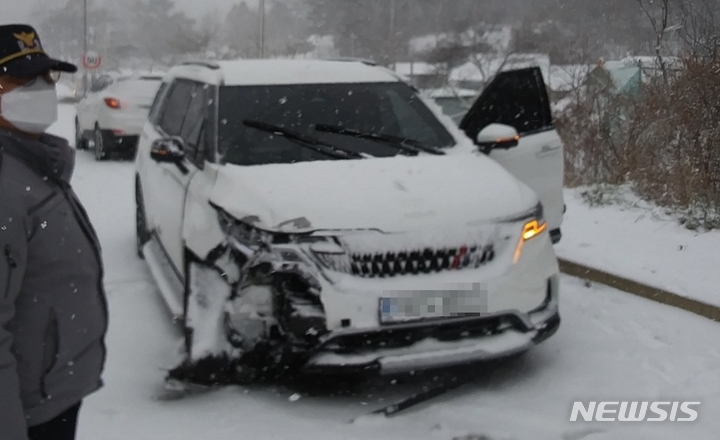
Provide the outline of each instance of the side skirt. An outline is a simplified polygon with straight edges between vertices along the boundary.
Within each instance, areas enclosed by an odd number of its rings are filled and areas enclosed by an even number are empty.
[[[145,257],[147,263],[159,290],[169,309],[176,321],[183,319],[184,311],[183,299],[184,293],[184,284],[178,277],[173,269],[172,264],[166,256],[156,236],[153,234],[153,238],[144,246],[143,250]]]

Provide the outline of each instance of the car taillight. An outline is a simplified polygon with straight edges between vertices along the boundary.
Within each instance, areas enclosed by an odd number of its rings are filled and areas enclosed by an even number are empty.
[[[121,107],[120,103],[117,99],[113,98],[105,98],[104,101],[107,106],[112,109],[120,109]]]

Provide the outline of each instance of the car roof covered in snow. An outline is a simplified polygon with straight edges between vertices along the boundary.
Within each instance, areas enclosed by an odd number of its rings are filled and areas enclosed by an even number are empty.
[[[302,60],[277,59],[273,60],[243,60],[208,62],[189,62],[172,68],[168,74],[168,78],[184,78],[211,84],[231,86],[280,85],[295,84],[369,83],[385,83],[402,81],[399,77],[388,69],[371,65],[364,62],[351,60],[346,61]]]

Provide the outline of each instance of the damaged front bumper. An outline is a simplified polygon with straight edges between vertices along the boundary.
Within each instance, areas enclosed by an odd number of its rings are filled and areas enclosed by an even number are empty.
[[[530,314],[523,314],[514,312],[481,317],[459,318],[431,324],[425,323],[406,324],[384,328],[370,332],[350,332],[337,334],[322,343],[325,350],[310,359],[303,368],[304,373],[372,373],[387,375],[440,368],[504,358],[522,353],[551,337],[558,330],[561,321],[556,302],[552,301],[542,309]]]
[[[516,246],[522,224],[475,229],[456,238],[444,230],[440,237],[379,234],[343,235],[341,239],[322,235],[291,237],[273,236],[222,216],[229,241],[203,260],[191,265],[185,321],[188,358],[175,377],[197,379],[198,366],[208,364],[207,382],[217,381],[218,371],[224,372],[222,381],[249,380],[255,377],[289,372],[324,373],[368,373],[391,374],[439,368],[501,358],[521,353],[553,335],[559,328],[557,263],[547,231]],[[417,247],[418,240],[424,244],[422,251],[402,251]],[[386,311],[388,301],[398,306]],[[424,311],[417,315],[417,302]]]

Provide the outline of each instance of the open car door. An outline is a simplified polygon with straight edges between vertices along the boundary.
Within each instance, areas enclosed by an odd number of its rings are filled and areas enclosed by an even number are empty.
[[[553,242],[559,241],[561,236],[561,227],[565,205],[563,195],[564,148],[553,122],[549,98],[540,68],[534,67],[500,72],[484,90],[478,99],[460,123],[460,128],[475,142],[481,131],[490,124],[504,124],[515,128],[520,136],[518,146],[508,149],[494,149],[488,154],[535,191],[541,199]]]

